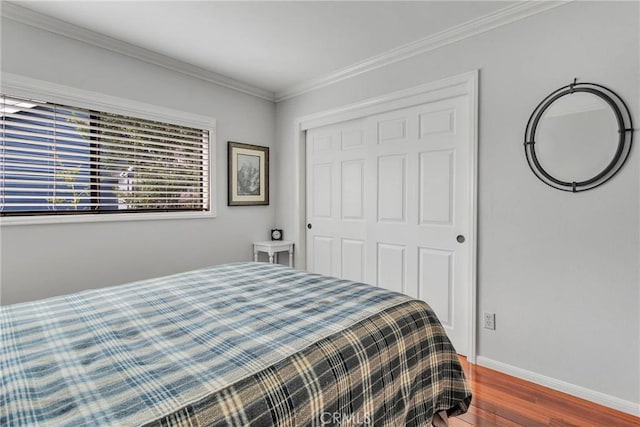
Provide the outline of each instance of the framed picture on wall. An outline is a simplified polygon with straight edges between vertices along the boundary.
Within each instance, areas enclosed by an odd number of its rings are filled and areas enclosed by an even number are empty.
[[[269,205],[269,148],[260,146],[245,144],[229,141],[228,144],[228,206],[265,205]]]

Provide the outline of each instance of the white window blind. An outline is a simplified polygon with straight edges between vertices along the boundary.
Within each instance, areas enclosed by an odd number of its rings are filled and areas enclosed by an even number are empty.
[[[0,216],[138,212],[209,211],[209,131],[205,130],[99,111],[4,95],[0,95],[1,144],[0,151]]]

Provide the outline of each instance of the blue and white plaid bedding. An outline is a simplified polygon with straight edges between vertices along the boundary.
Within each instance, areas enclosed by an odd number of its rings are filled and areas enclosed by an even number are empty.
[[[353,282],[309,274],[276,265],[243,263],[219,266],[156,279],[0,308],[0,425],[215,425],[254,426],[344,425],[345,418],[360,425],[428,425],[436,412],[443,410],[452,414],[465,411],[471,398],[454,351],[436,318],[427,305],[396,293]]]

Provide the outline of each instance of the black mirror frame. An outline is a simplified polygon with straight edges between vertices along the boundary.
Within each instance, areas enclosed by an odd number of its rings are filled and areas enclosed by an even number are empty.
[[[595,188],[610,180],[622,167],[628,158],[630,153],[633,140],[633,125],[630,111],[622,99],[613,91],[601,85],[590,83],[578,83],[574,82],[553,92],[540,102],[530,117],[525,132],[524,147],[527,163],[536,177],[549,186],[556,189],[575,193]],[[539,122],[546,110],[556,101],[562,97],[580,92],[589,93],[602,99],[611,107],[617,120],[619,137],[617,149],[613,158],[603,170],[591,178],[583,181],[573,182],[563,181],[552,176],[542,167],[537,157],[535,149],[535,137]]]

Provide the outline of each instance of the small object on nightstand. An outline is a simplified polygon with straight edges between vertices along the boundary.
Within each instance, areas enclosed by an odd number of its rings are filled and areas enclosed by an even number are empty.
[[[277,264],[277,252],[289,251],[289,266],[293,268],[293,248],[294,244],[290,241],[284,241],[280,240],[278,241],[269,241],[253,242],[254,250],[254,261],[257,262],[258,260],[258,252],[266,252],[269,257],[269,263],[274,264],[274,255]]]
[[[271,240],[276,241],[281,241],[283,238],[283,230],[281,229],[271,229]]]

